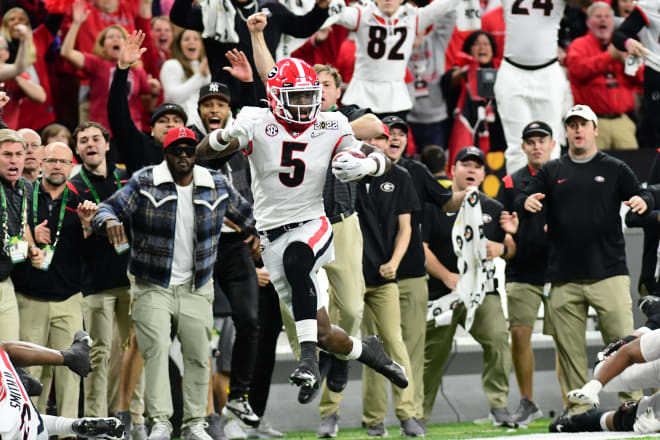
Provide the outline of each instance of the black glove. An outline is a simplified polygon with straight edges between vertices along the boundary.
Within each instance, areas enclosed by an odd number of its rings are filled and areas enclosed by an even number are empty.
[[[92,371],[92,367],[90,357],[91,337],[84,331],[81,330],[75,333],[73,344],[68,349],[60,351],[64,359],[64,365],[80,376],[85,377]]]

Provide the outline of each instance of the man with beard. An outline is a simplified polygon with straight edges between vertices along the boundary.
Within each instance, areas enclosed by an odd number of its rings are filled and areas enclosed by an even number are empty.
[[[127,184],[103,203],[94,219],[94,230],[107,234],[112,244],[125,242],[124,230],[120,222],[130,220],[132,240],[128,269],[135,279],[131,286],[135,297],[132,312],[139,350],[145,359],[146,392],[145,403],[153,422],[149,440],[170,440],[172,430],[169,420],[173,413],[168,372],[168,355],[170,344],[170,330],[173,322],[182,345],[185,374],[183,381],[183,432],[185,440],[211,440],[205,429],[209,372],[209,345],[213,321],[211,305],[214,296],[212,276],[224,214],[243,231],[254,231],[251,208],[221,174],[195,165],[195,146],[198,140],[190,129],[179,127],[168,131],[163,143],[165,160],[156,166],[146,168],[134,174]]]
[[[20,319],[19,338],[24,341],[47,346],[54,349],[66,349],[77,331],[83,328],[81,277],[83,239],[91,235],[91,221],[96,209],[95,203],[82,201],[74,187],[66,182],[72,167],[73,154],[67,144],[56,142],[45,147],[43,158],[43,177],[35,182],[30,203],[26,206],[28,223],[33,230],[36,243],[40,246],[45,256],[41,265],[37,268],[25,263],[15,269],[11,275],[15,285]],[[78,415],[78,397],[79,377],[70,371],[50,367],[34,366],[27,370],[43,384],[44,391],[37,401],[38,412],[45,413],[50,388],[54,378],[57,400],[58,415],[74,418]]]
[[[198,112],[203,125],[201,127],[194,125],[189,126],[199,140],[207,134],[212,131],[219,128],[224,128],[228,123],[231,124],[232,118],[230,104],[230,93],[229,89],[225,84],[218,82],[213,82],[201,88],[199,93],[198,106]]]
[[[113,324],[117,322],[122,348],[128,342],[130,323],[129,317],[130,301],[129,283],[126,272],[128,262],[127,245],[113,246],[103,237],[96,235],[84,241],[83,249],[82,272],[82,292],[84,296],[83,307],[86,327],[92,340],[91,355],[93,362],[93,371],[85,382],[85,415],[100,417],[108,415],[108,366],[113,335]],[[71,184],[75,187],[82,198],[98,204],[112,195],[126,183],[126,171],[111,164],[106,159],[106,155],[109,150],[109,133],[104,127],[95,122],[90,121],[79,125],[73,133],[77,152],[83,162],[80,172],[71,179]],[[118,380],[110,387],[115,389],[120,385]]]
[[[41,168],[41,159],[40,155],[42,144],[41,138],[37,132],[28,128],[18,129],[18,134],[22,136],[26,145],[24,166],[22,176],[33,184],[39,176]]]

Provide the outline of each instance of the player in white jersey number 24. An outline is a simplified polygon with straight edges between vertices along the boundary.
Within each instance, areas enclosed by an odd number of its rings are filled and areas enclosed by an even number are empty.
[[[69,349],[58,351],[25,342],[0,341],[0,440],[47,440],[50,435],[76,435],[80,437],[109,439],[114,440],[123,438],[124,428],[117,418],[87,418],[75,419],[39,414],[30,399],[28,391],[36,388],[38,394],[41,387],[37,380],[18,368],[36,365],[64,365],[84,378],[91,370],[91,363],[89,358],[90,342],[89,334],[81,330],[75,334],[73,343]]]
[[[268,74],[267,85],[269,108],[244,107],[231,127],[211,132],[197,147],[197,158],[222,157],[242,149],[248,155],[251,169],[255,217],[263,249],[262,258],[280,298],[294,315],[301,352],[301,361],[289,377],[292,383],[314,391],[320,384],[316,347],[348,359],[356,359],[384,375],[396,385],[403,388],[409,385],[405,370],[386,355],[381,342],[374,336],[368,336],[362,341],[350,336],[341,328],[331,324],[326,308],[325,292],[320,292],[315,274],[319,268],[333,259],[332,230],[325,214],[322,193],[327,169],[331,161],[334,175],[342,181],[354,181],[368,175],[382,175],[392,164],[377,148],[356,140],[347,119],[338,112],[321,112],[321,87],[314,69],[302,60],[288,57],[277,63]]]

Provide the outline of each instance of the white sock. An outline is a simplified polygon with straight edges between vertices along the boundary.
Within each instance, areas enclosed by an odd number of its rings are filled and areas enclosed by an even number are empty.
[[[612,411],[608,411],[603,414],[602,415],[600,419],[600,424],[602,431],[609,431],[609,430],[606,423],[606,419],[608,415],[612,413]]]
[[[352,342],[352,347],[350,352],[344,356],[346,360],[357,359],[361,356],[362,352],[362,341],[352,336],[349,336]]]
[[[317,321],[314,319],[304,319],[306,320],[296,321],[295,323],[297,335],[299,343],[306,342],[318,342],[317,333]]]
[[[602,390],[603,386],[600,381],[599,382],[597,379],[593,379],[590,381],[582,387],[582,391],[586,394],[590,396],[598,396],[599,392]]]
[[[75,434],[72,428],[73,422],[77,419],[72,419],[63,417],[47,415],[42,414],[41,417],[43,421],[47,431],[48,435],[62,435]]]

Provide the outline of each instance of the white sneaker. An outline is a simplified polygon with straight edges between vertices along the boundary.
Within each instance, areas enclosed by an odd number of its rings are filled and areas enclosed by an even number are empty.
[[[150,433],[146,440],[170,440],[171,438],[172,426],[167,419],[159,419],[155,420]]]
[[[258,426],[254,428],[247,426],[243,427],[245,433],[247,434],[248,438],[258,438],[262,439],[273,438],[279,438],[284,436],[283,433],[275,429],[262,417]]]
[[[240,425],[240,422],[236,419],[229,419],[224,427],[225,434],[229,440],[242,439],[248,439],[247,435]]]
[[[570,403],[577,405],[587,404],[591,405],[596,408],[600,406],[598,394],[594,394],[587,390],[583,386],[583,388],[573,390],[567,393],[567,398]]]
[[[184,440],[213,440],[211,436],[207,433],[205,429],[208,425],[203,419],[187,427],[183,432],[184,436]]]

